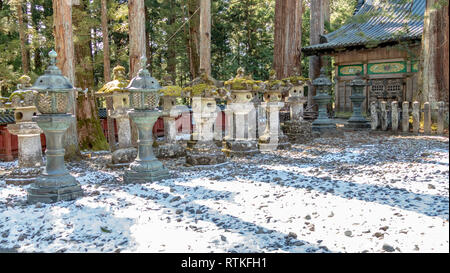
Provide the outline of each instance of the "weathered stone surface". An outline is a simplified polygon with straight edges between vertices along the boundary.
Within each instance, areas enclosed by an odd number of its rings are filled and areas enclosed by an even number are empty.
[[[420,104],[418,101],[414,101],[412,105],[412,109],[413,125],[413,131],[414,133],[418,133],[420,128]]]
[[[378,114],[376,102],[374,101],[373,100],[370,107],[371,115],[371,128],[372,130],[376,130],[378,128],[379,124]]]
[[[384,132],[385,131],[388,129],[389,122],[388,117],[387,105],[386,101],[382,101],[380,104],[381,116],[381,128]]]
[[[398,102],[396,101],[392,101],[391,106],[391,114],[392,126],[392,130],[393,132],[397,132],[398,130],[399,119],[398,106]]]
[[[223,147],[222,151],[224,152],[226,156],[244,156],[253,155],[259,153],[258,146],[258,142],[255,140],[224,140],[223,143]]]
[[[62,200],[72,200],[84,195],[80,185],[73,176],[70,175],[64,164],[64,149],[62,143],[63,136],[73,118],[70,114],[52,115],[41,115],[33,118],[44,132],[46,136],[47,146],[46,156],[47,160],[45,169],[32,185],[28,189],[27,202],[32,203],[40,202],[43,203],[50,203]]]
[[[431,107],[429,102],[425,102],[424,105],[424,133],[427,134],[431,134]]]
[[[290,121],[286,121],[284,125],[282,128],[284,133],[288,138],[291,143],[295,143],[299,144],[306,143],[312,140],[313,139],[312,128],[311,122],[303,120],[292,120]]]
[[[190,165],[213,165],[223,163],[226,161],[226,156],[217,146],[213,141],[198,141],[192,149],[187,149],[186,154],[187,152],[186,159],[186,163]]]
[[[186,151],[185,147],[180,144],[176,143],[163,143],[159,145],[157,146],[159,147],[154,147],[154,152],[157,158],[173,158],[186,156]]]
[[[402,104],[402,131],[405,132],[409,132],[409,102],[405,101]]]
[[[35,182],[37,175],[38,177],[41,173],[41,169],[40,167],[34,168],[23,168],[19,167],[14,169],[11,172],[5,179],[6,184],[21,185],[25,185],[30,184]]]
[[[439,134],[443,134],[444,130],[444,114],[445,108],[444,110],[445,104],[442,100],[441,102],[438,102],[438,108],[437,125],[437,133]]]
[[[130,148],[118,149],[112,153],[112,163],[114,164],[118,164],[129,163],[133,161],[137,156],[138,149],[132,147]]]

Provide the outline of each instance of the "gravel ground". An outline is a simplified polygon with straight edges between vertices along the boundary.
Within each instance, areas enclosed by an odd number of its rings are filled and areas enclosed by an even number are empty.
[[[184,167],[184,159],[162,161],[170,170],[172,178],[153,183],[124,185],[122,179],[123,169],[113,170],[104,167],[110,158],[107,152],[84,153],[85,160],[66,165],[82,186],[85,196],[74,201],[31,205],[26,204],[26,186],[6,185],[3,178],[18,162],[0,163],[0,252],[449,252],[449,137],[376,135],[365,132],[353,133],[337,138],[318,138],[308,144],[293,145],[292,149],[263,153],[248,159],[236,158],[221,166],[203,167]]]

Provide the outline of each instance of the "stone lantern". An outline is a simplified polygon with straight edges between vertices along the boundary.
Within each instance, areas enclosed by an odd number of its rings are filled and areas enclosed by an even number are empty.
[[[158,150],[157,154],[159,158],[172,158],[181,157],[186,155],[186,151],[184,147],[177,142],[176,137],[177,132],[176,123],[176,118],[182,113],[176,108],[177,98],[184,97],[184,93],[181,87],[174,85],[169,74],[164,80],[164,85],[160,91],[161,95],[162,104],[163,110],[164,132],[164,139],[163,143],[158,143]]]
[[[284,105],[282,101],[282,94],[284,91],[284,86],[283,81],[276,79],[275,71],[271,69],[269,81],[265,82],[265,89],[263,93],[264,101],[261,106],[265,108],[266,114],[266,123],[265,130],[263,134],[259,136],[259,149],[262,151],[274,150],[279,149],[285,149],[290,147],[290,143],[288,142],[288,138],[284,134],[281,129],[280,124],[279,114],[280,110]]]
[[[358,73],[356,78],[351,81],[350,85],[352,89],[352,95],[349,97],[353,105],[353,111],[352,116],[348,120],[346,125],[345,123],[345,127],[357,129],[370,128],[371,126],[369,122],[366,118],[362,116],[361,109],[361,103],[365,100],[365,96],[363,93],[364,89],[367,84],[363,78],[362,79],[361,73]]]
[[[304,94],[304,79],[299,76],[292,76],[292,77],[285,79],[285,81],[289,88],[289,95],[286,99],[286,103],[290,106],[290,120],[285,122],[283,130],[289,139],[290,143],[304,143],[311,139],[312,135],[311,123],[303,119],[304,104],[308,101]]]
[[[256,137],[257,123],[257,113],[254,104],[258,82],[253,80],[249,77],[244,77],[244,68],[239,68],[235,77],[224,83],[225,88],[228,92],[227,97],[227,108],[226,112],[227,124],[227,133],[223,141],[223,147],[222,151],[228,156],[244,156],[259,153],[258,144]]]
[[[138,128],[138,151],[136,159],[130,165],[129,169],[124,172],[124,183],[145,183],[160,180],[169,177],[169,172],[155,156],[153,152],[153,143],[152,130],[154,125],[158,118],[162,115],[162,111],[157,109],[159,104],[160,96],[159,92],[161,88],[159,82],[150,75],[149,71],[145,68],[147,59],[143,56],[141,59],[141,68],[138,72],[137,76],[131,80],[129,85],[126,88],[129,92],[130,105],[131,109],[129,115]]]
[[[334,130],[336,129],[336,124],[332,120],[328,118],[327,111],[327,104],[331,101],[331,97],[329,94],[332,84],[330,80],[326,77],[325,72],[325,68],[322,67],[320,71],[320,76],[312,81],[312,85],[315,86],[317,95],[313,97],[314,101],[319,105],[319,110],[317,119],[313,121],[312,126],[312,130],[315,131],[322,132]]]
[[[128,114],[130,104],[129,99],[129,93],[126,88],[129,82],[126,78],[125,68],[122,66],[116,66],[113,70],[113,80],[107,83],[95,93],[96,97],[112,97],[112,104],[113,109],[109,110],[107,114],[117,122],[118,136],[118,149],[113,152],[112,157],[112,165],[109,167],[118,167],[127,165],[136,157],[136,149],[132,146],[130,120]]]
[[[216,102],[216,98],[220,97],[217,84],[203,69],[200,76],[188,84],[189,85],[183,89],[192,99],[193,120],[195,123],[195,130],[192,134],[186,150],[186,163],[190,165],[213,165],[223,163],[226,161],[226,157],[219,148],[214,141],[214,131],[213,127],[217,117],[218,113]]]
[[[35,98],[35,104],[40,114],[32,118],[44,132],[47,146],[46,155],[47,160],[45,169],[42,173],[28,189],[28,203],[34,203],[38,202],[47,203],[56,202],[62,200],[72,200],[82,196],[83,194],[81,186],[65,167],[64,158],[65,151],[62,143],[64,135],[74,117],[67,113],[69,109],[69,92],[74,92],[74,88],[67,78],[62,75],[60,70],[55,65],[57,56],[56,52],[52,50],[49,54],[51,60],[51,64],[45,72],[45,74],[39,77],[30,89],[37,91]]]
[[[20,185],[29,184],[35,182],[35,178],[41,173],[41,166],[43,166],[41,141],[40,134],[42,132],[37,123],[32,121],[32,117],[37,114],[37,110],[34,104],[35,91],[28,89],[31,87],[30,78],[26,75],[19,78],[18,90],[14,91],[4,105],[5,108],[11,108],[15,109],[14,113],[16,123],[7,126],[9,132],[18,136],[18,168],[13,169],[5,180],[7,184],[13,184]]]

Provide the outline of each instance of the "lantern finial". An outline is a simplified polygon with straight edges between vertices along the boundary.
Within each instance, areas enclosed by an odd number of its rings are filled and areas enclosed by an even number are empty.
[[[56,64],[56,60],[57,54],[53,49],[49,52],[49,57],[51,58],[50,63],[51,61],[51,65],[55,65]]]

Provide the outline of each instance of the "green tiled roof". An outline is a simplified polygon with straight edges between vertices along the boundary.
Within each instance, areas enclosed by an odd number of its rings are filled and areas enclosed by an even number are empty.
[[[374,41],[381,43],[385,43],[394,42],[400,40],[420,40],[422,35],[423,27],[423,20],[426,4],[426,0],[416,0],[412,1],[398,0],[389,0],[385,2],[378,0],[368,0],[364,1],[359,1],[354,15],[349,24],[343,26],[337,30],[321,37],[321,43],[303,48],[302,50],[305,55],[313,55],[332,51],[343,50],[352,47],[358,47],[365,46]]]

